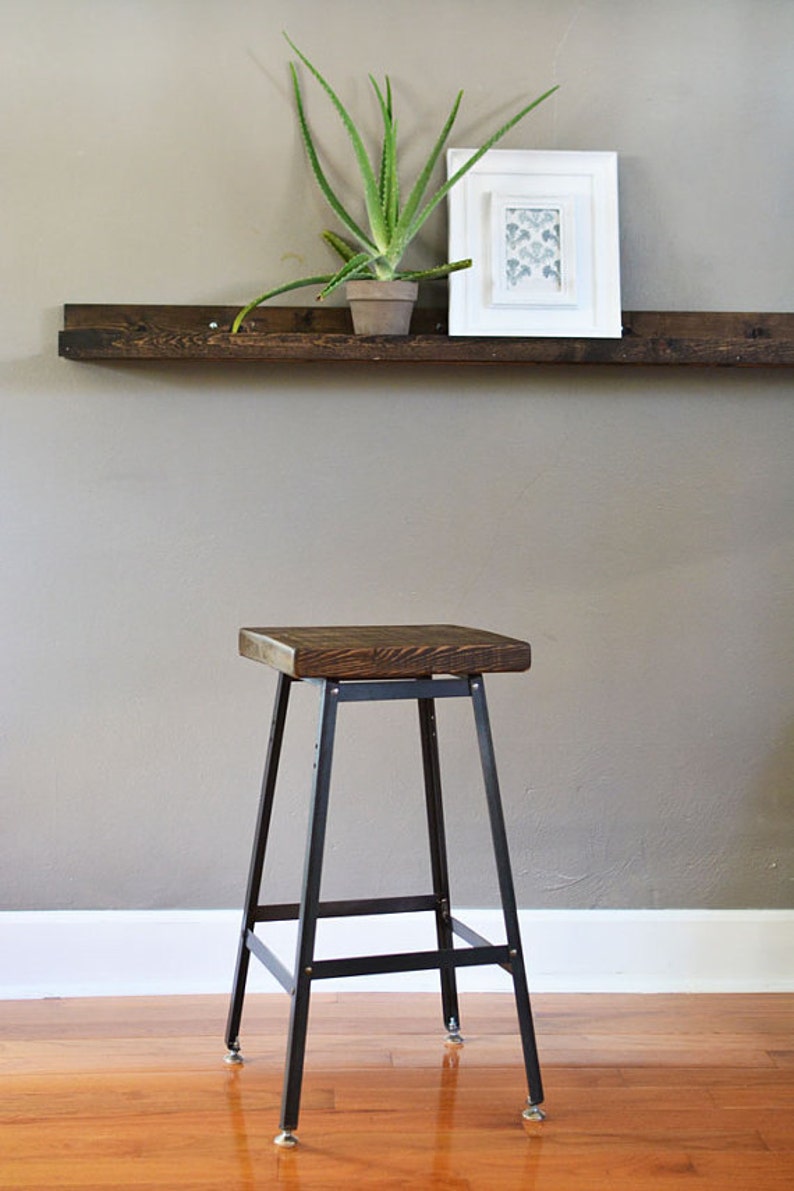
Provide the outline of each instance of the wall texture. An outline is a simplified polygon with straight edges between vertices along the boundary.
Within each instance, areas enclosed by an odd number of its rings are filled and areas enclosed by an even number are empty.
[[[409,164],[416,164],[460,84],[467,94],[453,144],[471,145],[524,97],[559,81],[560,94],[509,137],[506,147],[617,150],[620,155],[623,290],[626,309],[792,310],[794,262],[791,228],[794,5],[784,0],[498,0],[485,8],[476,0],[234,0],[6,0],[0,5],[1,269],[5,298],[0,334],[0,659],[0,904],[4,909],[233,906],[240,903],[274,677],[235,655],[237,626],[249,623],[457,620],[531,639],[536,659],[529,676],[494,676],[489,691],[522,907],[783,907],[791,904],[794,753],[794,408],[791,373],[671,370],[397,371],[74,365],[55,356],[63,301],[241,303],[270,284],[328,264],[317,233],[328,221],[303,159],[288,92],[286,28],[355,106],[369,105],[367,71],[393,76]],[[413,714],[351,707],[346,710],[335,778],[329,894],[421,892],[427,886]],[[458,904],[495,905],[467,712],[444,705],[441,720]],[[300,863],[314,714],[313,693],[299,690],[287,751],[270,888],[291,897]],[[310,110],[338,173],[350,169],[349,150],[316,92]],[[443,253],[442,216],[419,247],[417,261]]]

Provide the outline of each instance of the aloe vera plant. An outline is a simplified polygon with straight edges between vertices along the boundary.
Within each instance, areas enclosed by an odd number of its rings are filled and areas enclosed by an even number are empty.
[[[510,130],[559,88],[555,85],[521,109],[486,140],[449,179],[427,199],[426,192],[433,171],[446,144],[461,105],[463,90],[458,92],[448,116],[419,175],[402,204],[398,170],[397,129],[391,85],[388,76],[383,87],[369,74],[382,118],[383,133],[377,165],[373,161],[354,122],[339,97],[321,73],[285,34],[288,44],[329,97],[350,138],[361,177],[368,228],[362,228],[336,194],[325,174],[307,119],[296,62],[289,63],[299,124],[310,164],[319,188],[349,237],[325,230],[322,237],[343,261],[337,272],[301,278],[270,289],[249,303],[236,315],[231,333],[237,333],[245,318],[258,306],[272,297],[303,287],[323,286],[317,298],[322,300],[347,281],[367,279],[416,281],[441,277],[472,265],[469,258],[421,270],[401,270],[400,264],[408,246],[454,185]]]

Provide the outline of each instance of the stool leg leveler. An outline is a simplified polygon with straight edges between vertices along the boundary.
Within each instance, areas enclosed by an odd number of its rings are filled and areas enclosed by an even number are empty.
[[[543,1090],[526,978],[509,855],[482,672],[528,670],[531,652],[527,643],[485,631],[447,625],[242,629],[240,635],[240,654],[277,668],[279,677],[265,766],[226,1036],[228,1063],[242,1063],[239,1034],[250,956],[255,955],[289,993],[292,1001],[278,1145],[296,1145],[311,985],[324,978],[431,969],[439,969],[444,1022],[449,1045],[462,1044],[456,980],[457,967],[497,963],[512,975],[529,1094],[523,1117],[542,1121]],[[337,710],[340,702],[417,700],[422,753],[433,892],[419,896],[320,901],[320,887]],[[452,916],[435,715],[435,699],[464,697],[471,700],[480,754],[507,941],[495,946]],[[258,904],[290,691],[294,680],[317,684],[320,702],[309,827],[300,904]],[[434,912],[437,938],[437,950],[317,961],[314,955],[317,919],[408,912]],[[286,920],[299,922],[294,970],[290,971],[255,933],[258,924]],[[454,948],[454,935],[469,946]]]

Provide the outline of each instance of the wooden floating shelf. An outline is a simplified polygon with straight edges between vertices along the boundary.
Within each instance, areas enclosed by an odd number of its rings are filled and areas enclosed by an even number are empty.
[[[447,336],[446,310],[417,308],[410,335],[399,337],[361,337],[353,335],[347,307],[262,307],[249,318],[239,335],[228,332],[239,307],[214,306],[67,304],[58,354],[71,360],[90,360],[312,363],[523,365],[587,364],[746,367],[794,366],[794,313],[624,312],[621,339],[481,337]]]

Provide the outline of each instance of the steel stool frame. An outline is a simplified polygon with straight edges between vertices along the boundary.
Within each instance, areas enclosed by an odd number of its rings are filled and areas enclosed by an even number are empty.
[[[543,1089],[523,955],[512,874],[484,684],[480,673],[465,677],[350,680],[295,678],[280,671],[269,737],[226,1035],[227,1062],[242,1063],[239,1036],[251,953],[257,957],[286,990],[292,999],[278,1145],[296,1145],[311,989],[314,980],[377,973],[439,969],[447,1042],[461,1043],[456,968],[497,963],[512,975],[528,1090],[526,1119],[542,1120]],[[338,704],[355,701],[388,701],[414,699],[418,706],[433,893],[419,896],[320,901],[320,890]],[[481,763],[507,943],[495,946],[452,916],[435,711],[436,698],[471,698]],[[319,717],[312,783],[311,807],[300,903],[260,905],[263,874],[291,687],[294,681],[310,682],[320,689]],[[314,951],[319,918],[429,911],[435,914],[437,950],[316,961]],[[289,970],[256,934],[257,923],[298,920],[298,937],[293,971]],[[455,935],[468,944],[466,948],[453,948]]]

